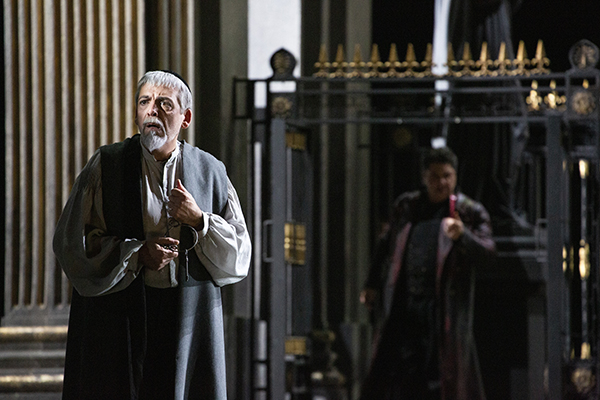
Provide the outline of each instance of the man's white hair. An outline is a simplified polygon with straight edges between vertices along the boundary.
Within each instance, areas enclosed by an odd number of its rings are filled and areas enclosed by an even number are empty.
[[[192,95],[190,90],[186,83],[179,77],[172,73],[164,71],[150,71],[145,73],[143,77],[139,80],[135,97],[136,103],[138,102],[140,90],[144,85],[149,84],[155,86],[162,86],[177,90],[177,97],[183,114],[188,109],[192,109]]]

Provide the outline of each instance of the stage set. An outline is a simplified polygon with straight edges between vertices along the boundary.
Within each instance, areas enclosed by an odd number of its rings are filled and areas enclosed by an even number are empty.
[[[128,138],[133,131],[126,107],[131,107],[137,79],[146,69],[176,69],[186,76],[194,94],[196,120],[184,139],[222,158],[239,193],[253,244],[251,272],[243,282],[223,289],[229,399],[244,400],[357,400],[372,352],[372,317],[358,299],[368,274],[376,239],[388,220],[390,207],[399,194],[422,187],[420,158],[432,146],[448,145],[458,155],[458,188],[485,206],[490,213],[497,250],[493,261],[477,272],[473,328],[487,400],[598,399],[600,244],[600,100],[599,37],[581,37],[571,32],[577,17],[569,16],[570,33],[553,40],[557,28],[534,31],[540,1],[453,2],[443,63],[437,63],[432,41],[434,2],[409,3],[307,0],[302,2],[302,59],[282,47],[271,56],[272,77],[247,80],[244,35],[229,30],[226,21],[246,21],[245,3],[228,9],[223,2],[136,0],[123,7],[132,19],[120,18],[119,5],[44,4],[4,0],[4,208],[4,304],[0,334],[0,398],[60,399],[71,286],[54,259],[50,245],[55,223],[75,177],[98,145]],[[153,17],[166,13],[155,32],[148,28]],[[266,106],[256,106],[256,93],[266,97]],[[579,8],[579,17],[600,7]],[[557,4],[549,15],[560,18]],[[298,62],[302,75],[293,75]],[[369,13],[360,14],[367,2]],[[121,53],[132,48],[129,58]]]

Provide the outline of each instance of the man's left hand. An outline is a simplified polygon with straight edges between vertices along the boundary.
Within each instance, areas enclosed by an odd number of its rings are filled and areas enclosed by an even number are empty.
[[[464,226],[463,222],[459,219],[449,217],[442,219],[442,228],[446,236],[455,241],[459,239],[463,235],[464,231]]]
[[[201,209],[200,209],[192,196],[183,185],[180,179],[178,179],[174,188],[173,188],[169,197],[168,207],[171,216],[181,223],[189,225],[193,227],[197,230],[203,230],[203,214]]]

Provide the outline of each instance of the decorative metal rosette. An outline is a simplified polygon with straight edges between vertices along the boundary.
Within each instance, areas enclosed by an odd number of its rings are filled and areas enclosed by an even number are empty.
[[[586,90],[580,89],[573,94],[571,98],[571,108],[576,114],[581,116],[585,116],[589,115],[596,110],[597,106],[597,102],[595,97],[591,92]]]
[[[578,69],[582,69],[595,68],[600,58],[599,48],[593,43],[588,40],[584,39],[576,43],[570,50],[569,55],[569,59],[572,67]]]

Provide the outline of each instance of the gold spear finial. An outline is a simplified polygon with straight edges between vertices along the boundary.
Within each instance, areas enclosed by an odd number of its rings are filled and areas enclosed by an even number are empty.
[[[354,57],[353,61],[356,63],[358,63],[362,62],[362,60],[360,44],[356,44],[355,46],[354,53]]]
[[[379,50],[377,44],[373,44],[372,47],[370,60],[367,64],[367,67],[371,70],[365,75],[368,77],[379,77],[381,74],[379,70],[383,65],[380,59],[380,55]]]
[[[413,44],[408,42],[405,60],[402,64],[402,67],[406,68],[404,72],[400,75],[403,77],[410,76],[414,76],[414,68],[420,64],[416,61],[416,57]]]
[[[536,59],[540,59],[540,60],[546,57],[546,53],[543,44],[543,40],[538,40],[536,51]]]
[[[399,75],[397,68],[401,68],[401,63],[399,62],[396,44],[392,43],[390,47],[390,51],[388,61],[384,65],[389,68],[387,73],[381,76],[390,77],[398,77]]]
[[[405,61],[409,63],[412,63],[416,61],[416,57],[413,44],[408,42],[406,56]]]
[[[453,47],[451,43],[448,43],[447,50],[447,57],[448,63],[456,61],[455,60],[455,55],[454,57]]]
[[[363,77],[364,75],[361,69],[366,65],[362,60],[360,44],[356,44],[354,50],[354,54],[353,61],[349,63],[349,67],[353,69],[347,76],[351,78]]]
[[[336,56],[335,61],[331,64],[333,68],[337,69],[330,75],[333,77],[345,77],[345,73],[344,70],[348,63],[344,61],[344,49],[342,44],[339,44],[337,48]]]
[[[512,75],[529,75],[529,71],[525,68],[531,63],[527,58],[527,53],[525,47],[524,41],[520,40],[517,52],[517,57],[514,61],[513,64],[516,68],[512,71]]]
[[[500,63],[504,63],[506,60],[506,44],[505,42],[501,42],[499,50],[498,60]]]
[[[432,69],[433,65],[432,58],[433,60],[432,48],[432,44],[428,42],[426,49],[425,57],[423,61],[419,63],[420,71],[415,73],[415,76],[419,77],[432,76]]]
[[[489,55],[488,46],[487,42],[484,41],[482,44],[480,55],[480,61],[485,63],[486,62],[489,60]]]
[[[314,75],[316,77],[322,77],[324,78],[330,75],[327,71],[327,69],[332,65],[328,62],[327,57],[326,45],[321,43],[320,49],[319,55],[318,62],[315,63],[315,67],[319,69],[318,70]]]
[[[465,41],[463,51],[463,55],[462,60],[466,62],[471,61],[472,59],[472,55],[470,49],[470,45],[467,41],[466,43]]]
[[[392,43],[390,47],[390,52],[388,60],[388,62],[393,63],[398,62],[398,57],[396,45],[395,43]]]
[[[372,46],[371,57],[371,62],[374,63],[380,62],[380,56],[378,46],[377,44],[373,44]]]
[[[477,76],[481,76],[492,75],[493,73],[489,70],[489,66],[493,65],[493,63],[490,59],[489,51],[487,42],[483,42],[481,47],[480,56],[479,60],[475,64],[475,66],[480,69],[472,75]]]
[[[542,40],[538,40],[536,49],[535,58],[531,60],[531,65],[535,67],[532,69],[531,73],[535,73],[546,74],[550,72],[548,68],[545,68],[550,65],[550,60],[547,58]]]
[[[337,48],[336,59],[337,60],[335,60],[338,64],[343,62],[344,60],[344,52],[343,45],[341,44],[339,44]]]
[[[517,61],[523,62],[525,61],[527,57],[527,53],[525,47],[524,41],[522,39],[519,43],[517,54]]]
[[[475,65],[475,63],[472,59],[471,51],[470,50],[470,46],[468,42],[464,42],[463,55],[462,59],[457,63],[461,68],[460,70],[455,72],[455,76],[459,76],[471,75],[472,73],[471,67]]]
[[[433,57],[432,56],[432,43],[428,43],[426,48],[426,52],[424,60],[424,62],[431,64],[432,62]]]
[[[506,42],[501,42],[499,50],[498,59],[494,61],[494,65],[496,68],[495,75],[499,75],[501,76],[510,74],[509,69],[512,61],[506,59]]]
[[[455,71],[456,70],[452,69],[457,67],[458,63],[455,59],[452,43],[448,43],[447,48],[447,61],[446,66],[448,67],[448,71],[447,74],[450,75],[455,75]]]

